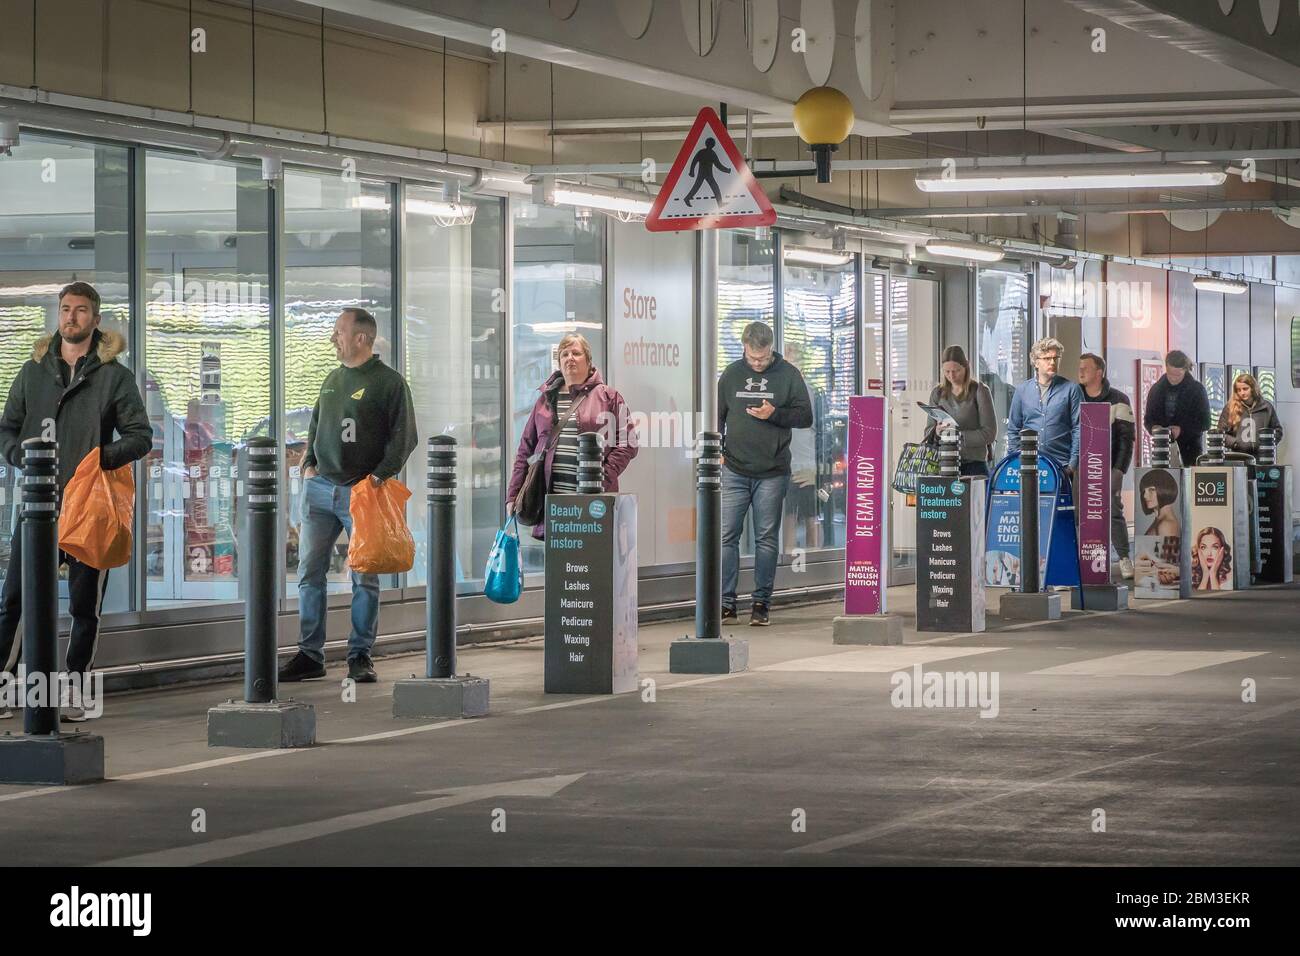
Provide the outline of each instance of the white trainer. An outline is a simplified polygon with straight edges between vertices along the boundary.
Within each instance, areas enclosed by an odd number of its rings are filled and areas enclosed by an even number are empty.
[[[1132,561],[1128,556],[1120,559],[1119,565],[1122,578],[1128,580],[1133,579],[1134,575],[1134,566]]]

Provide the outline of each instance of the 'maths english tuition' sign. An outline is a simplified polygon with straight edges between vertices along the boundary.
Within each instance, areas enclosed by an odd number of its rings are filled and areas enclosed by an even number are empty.
[[[884,565],[889,553],[887,546],[885,443],[885,398],[878,396],[854,396],[849,399],[848,456],[847,462],[848,528],[846,540],[845,614],[884,614]]]

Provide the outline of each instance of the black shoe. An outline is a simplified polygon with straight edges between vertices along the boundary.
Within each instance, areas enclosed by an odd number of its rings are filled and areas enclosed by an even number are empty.
[[[724,606],[721,612],[721,623],[736,622],[738,618],[736,607]]]
[[[768,605],[761,603],[754,603],[751,608],[750,623],[751,626],[769,626]]]
[[[297,682],[305,680],[324,678],[326,674],[326,669],[323,663],[318,662],[299,651],[278,671],[278,681],[282,683]]]
[[[349,660],[348,665],[348,677],[357,683],[377,683],[377,676],[369,656],[364,654]]]

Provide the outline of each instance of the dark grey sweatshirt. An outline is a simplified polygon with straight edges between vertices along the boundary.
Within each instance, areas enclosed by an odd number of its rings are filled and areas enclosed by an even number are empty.
[[[719,380],[718,412],[719,427],[723,434],[723,453],[726,467],[743,476],[751,478],[767,478],[790,474],[790,451],[791,429],[812,427],[813,415],[805,381],[797,368],[775,353],[773,363],[763,373],[755,372],[742,357],[724,370]],[[775,406],[774,412],[766,421],[750,415],[745,409],[761,407],[765,400]]]

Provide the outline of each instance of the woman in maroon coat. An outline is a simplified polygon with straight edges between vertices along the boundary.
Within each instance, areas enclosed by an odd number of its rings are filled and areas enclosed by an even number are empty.
[[[552,375],[540,387],[540,394],[527,422],[517,451],[507,492],[506,511],[511,513],[533,457],[546,450],[556,424],[565,420],[574,401],[581,403],[546,457],[542,469],[547,492],[576,493],[577,439],[581,432],[598,432],[602,442],[605,492],[618,492],[618,478],[638,451],[635,429],[622,396],[604,383],[592,360],[590,345],[582,334],[570,333],[560,340],[558,352],[560,370]],[[542,539],[544,525],[536,525],[533,536]]]

